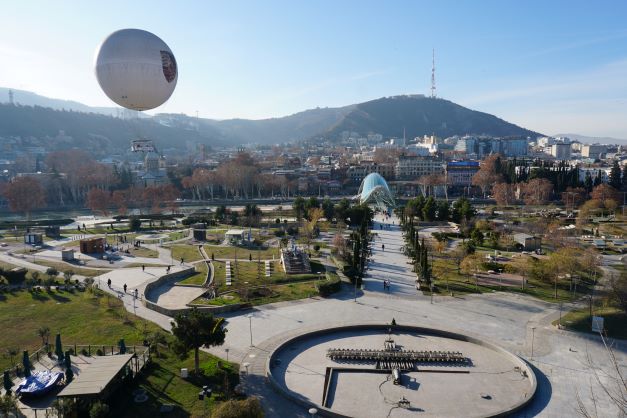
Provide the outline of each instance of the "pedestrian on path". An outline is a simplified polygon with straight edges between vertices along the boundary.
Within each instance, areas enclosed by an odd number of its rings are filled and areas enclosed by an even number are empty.
[[[111,281],[110,277],[107,281],[107,284],[110,289],[111,287]]]
[[[127,284],[124,284],[123,287],[124,293],[127,293]]]
[[[383,253],[385,250],[385,246],[386,245],[382,244],[382,249]]]
[[[184,258],[181,258],[180,261],[181,266],[184,262]]]
[[[138,289],[135,289],[134,291],[134,295],[135,299],[138,299]]]
[[[144,273],[145,269],[145,265],[142,265],[142,270]]]

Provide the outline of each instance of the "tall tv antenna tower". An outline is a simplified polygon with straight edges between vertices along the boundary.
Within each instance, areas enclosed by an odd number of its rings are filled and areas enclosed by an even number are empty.
[[[12,90],[9,90],[8,94],[9,98],[9,103],[10,105],[14,105],[14,94]]]
[[[431,85],[431,98],[435,98],[436,97],[436,93],[435,74],[435,53],[433,48],[432,53],[432,66]]]

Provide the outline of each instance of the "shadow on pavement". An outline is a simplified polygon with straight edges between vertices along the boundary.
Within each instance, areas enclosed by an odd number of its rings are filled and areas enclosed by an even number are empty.
[[[512,417],[521,418],[531,417],[539,415],[547,406],[552,396],[552,386],[546,375],[532,364],[528,363],[536,376],[537,382],[537,388],[533,399],[529,404],[519,411],[511,415]],[[571,415],[566,411],[562,411],[566,416]],[[574,415],[574,408],[572,412]]]

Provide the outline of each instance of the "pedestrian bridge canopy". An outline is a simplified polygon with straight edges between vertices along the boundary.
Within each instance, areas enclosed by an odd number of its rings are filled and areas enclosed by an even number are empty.
[[[372,173],[365,177],[360,186],[358,195],[360,204],[366,204],[373,205],[382,210],[387,211],[395,207],[395,203],[393,195],[389,188],[387,183],[381,175],[377,173]]]

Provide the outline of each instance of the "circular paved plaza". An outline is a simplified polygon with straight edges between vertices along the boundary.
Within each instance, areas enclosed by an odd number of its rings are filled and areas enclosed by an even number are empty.
[[[307,333],[292,338],[280,345],[269,357],[267,372],[270,382],[292,400],[307,407],[315,406],[322,416],[362,417],[478,417],[507,415],[530,401],[536,391],[536,379],[534,373],[523,360],[501,348],[480,340],[462,335],[438,330],[400,325],[392,328],[384,324],[367,324],[326,329]]]

